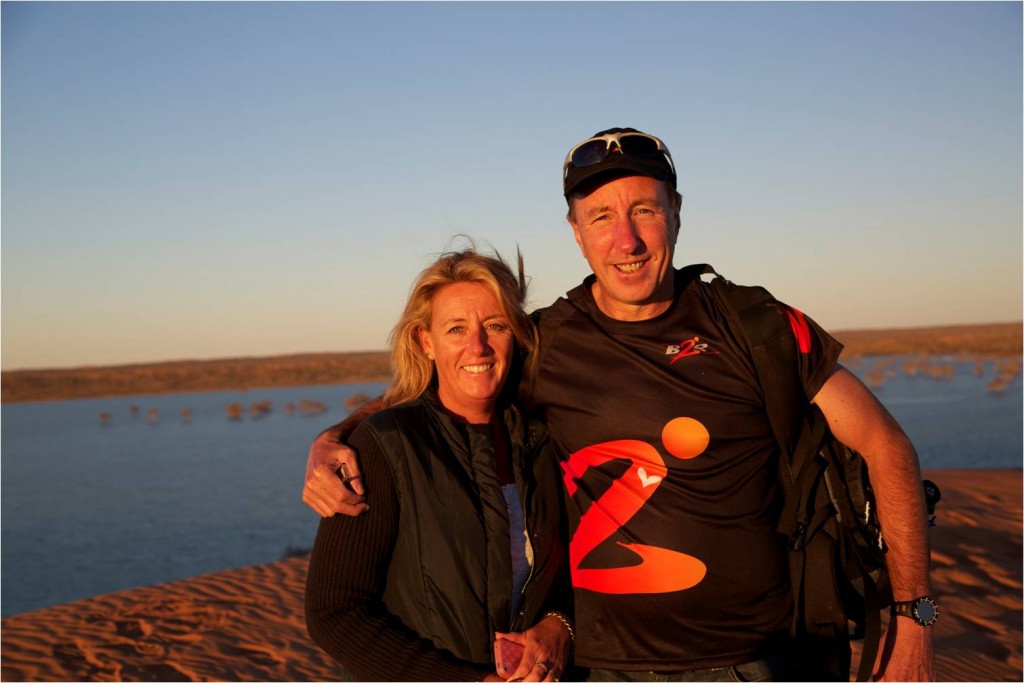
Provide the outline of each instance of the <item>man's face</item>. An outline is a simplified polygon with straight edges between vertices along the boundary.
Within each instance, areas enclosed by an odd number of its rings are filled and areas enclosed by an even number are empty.
[[[613,180],[601,186],[585,197],[574,199],[574,216],[570,220],[577,243],[597,278],[593,293],[600,310],[613,319],[624,320],[642,320],[654,317],[667,309],[673,296],[672,258],[679,228],[678,217],[664,182],[645,176],[630,176]]]

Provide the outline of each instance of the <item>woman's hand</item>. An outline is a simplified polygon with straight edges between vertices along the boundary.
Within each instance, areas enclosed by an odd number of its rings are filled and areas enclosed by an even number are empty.
[[[509,640],[524,646],[524,651],[518,667],[508,678],[509,681],[558,681],[569,662],[571,639],[567,626],[557,617],[549,615],[524,632],[496,633],[495,638]]]

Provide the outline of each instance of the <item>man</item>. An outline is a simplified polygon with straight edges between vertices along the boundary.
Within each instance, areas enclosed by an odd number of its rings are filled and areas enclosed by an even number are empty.
[[[593,680],[736,680],[785,675],[778,666],[793,611],[785,550],[775,531],[778,450],[742,332],[733,328],[693,269],[674,270],[672,263],[680,226],[681,199],[670,154],[662,141],[630,128],[600,132],[571,149],[564,166],[563,187],[574,237],[594,274],[538,316],[543,356],[522,383],[520,400],[545,419],[565,472],[577,630],[576,664],[591,669]],[[896,602],[912,601],[929,595],[927,522],[916,453],[900,427],[860,381],[836,363],[842,347],[811,321],[790,308],[799,344],[798,369],[808,400],[820,407],[836,437],[865,456],[888,549],[887,561]],[[335,472],[342,461],[357,475],[353,459],[336,445],[340,432],[329,429],[311,448],[304,499],[321,514],[358,513],[366,504],[342,485]],[[931,630],[910,619],[892,618],[879,661],[879,680],[931,680],[932,666]]]

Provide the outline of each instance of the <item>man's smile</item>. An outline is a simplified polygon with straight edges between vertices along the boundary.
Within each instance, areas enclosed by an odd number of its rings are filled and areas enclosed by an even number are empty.
[[[615,264],[615,268],[624,273],[632,273],[638,271],[646,265],[647,261],[639,261],[626,264]]]

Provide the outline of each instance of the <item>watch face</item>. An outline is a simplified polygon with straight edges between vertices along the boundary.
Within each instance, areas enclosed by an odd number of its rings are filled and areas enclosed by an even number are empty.
[[[922,599],[916,602],[913,609],[915,614],[916,620],[920,623],[927,625],[935,621],[937,615],[937,611],[934,603],[929,600]]]

